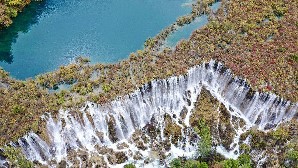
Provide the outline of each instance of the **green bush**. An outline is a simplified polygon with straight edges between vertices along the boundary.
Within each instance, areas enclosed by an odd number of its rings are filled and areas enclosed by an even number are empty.
[[[272,132],[272,135],[275,140],[284,141],[285,141],[289,138],[289,134],[288,131],[282,128],[280,128],[276,129],[276,130]]]
[[[224,161],[223,162],[223,168],[239,168],[240,165],[238,160],[229,159]]]
[[[155,43],[155,42],[153,38],[150,38],[146,39],[146,40],[144,44],[145,47],[153,47]]]
[[[286,8],[281,6],[282,5],[272,5],[273,12],[275,16],[280,17],[284,16],[284,15],[287,11],[287,9]]]
[[[103,84],[102,87],[102,88],[105,93],[110,91],[111,90],[111,86],[107,84]]]
[[[231,159],[225,160],[221,162],[223,167],[224,168],[251,168],[252,166],[252,162],[250,156],[247,154],[243,154],[239,156],[237,160]]]
[[[134,164],[130,163],[131,164],[127,164],[123,167],[126,168],[136,168],[136,166]]]
[[[4,156],[8,158],[7,159],[11,162],[12,166],[12,167],[27,168],[33,168],[33,163],[27,160],[22,154],[20,150],[21,149],[19,149],[12,147],[7,146],[5,147],[4,148]]]
[[[183,167],[184,168],[208,168],[208,166],[206,162],[201,162],[193,160],[188,160],[190,161],[187,161]]]
[[[198,161],[194,160],[187,160],[185,163],[184,167],[187,168],[199,168],[201,165],[202,164]]]
[[[170,167],[173,168],[181,168],[182,167],[181,160],[178,158],[173,159],[170,163]]]
[[[18,105],[14,105],[12,108],[12,112],[15,114],[19,114],[24,112],[24,108],[22,106]]]
[[[298,63],[298,54],[292,54],[294,55],[290,55],[290,58],[294,61]]]
[[[297,151],[291,150],[293,151],[288,151],[287,156],[287,158],[294,161],[298,161],[298,151]]]
[[[206,124],[204,120],[199,120],[198,122],[198,126],[199,127],[195,128],[196,133],[197,132],[201,139],[200,140],[198,143],[198,151],[200,154],[202,158],[207,158],[211,153],[212,141],[211,136],[210,129],[207,124]]]
[[[16,17],[19,11],[21,11],[25,5],[29,4],[32,1],[28,0],[2,0],[1,2],[0,0],[1,7],[1,11],[2,9],[0,16],[0,29],[2,29],[4,27],[8,27],[12,22],[12,18]]]
[[[182,159],[176,158],[174,159],[170,162],[170,167],[173,168],[208,168],[208,164],[206,162],[202,162],[195,160],[188,160],[184,162],[180,160]]]
[[[250,156],[247,154],[241,154],[237,160],[239,160],[239,162],[242,168],[243,166],[246,167],[251,167],[252,163]]]
[[[208,168],[208,164],[205,162],[201,162],[200,167],[198,168]]]
[[[241,144],[240,146],[240,150],[244,152],[244,153],[248,153],[250,150],[250,146],[249,146],[246,144]]]

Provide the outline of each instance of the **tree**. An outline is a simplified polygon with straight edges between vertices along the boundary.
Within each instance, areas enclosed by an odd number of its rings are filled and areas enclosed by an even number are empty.
[[[204,120],[199,120],[198,123],[198,127],[194,129],[198,134],[200,137],[200,141],[198,143],[198,151],[201,157],[201,158],[205,159],[211,154],[212,146],[212,141],[211,136],[210,129],[206,124]]]
[[[181,168],[182,167],[181,160],[178,158],[176,158],[172,160],[170,164],[170,167],[173,168]]]

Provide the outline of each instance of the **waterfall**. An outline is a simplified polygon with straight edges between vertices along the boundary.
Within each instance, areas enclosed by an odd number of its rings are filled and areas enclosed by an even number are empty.
[[[95,155],[102,156],[107,166],[111,166],[108,153],[103,153],[101,149],[106,148],[111,149],[117,152],[123,152],[127,157],[126,163],[134,162],[141,165],[141,162],[135,161],[132,157],[135,153],[140,153],[143,158],[150,157],[150,146],[143,145],[148,149],[141,150],[137,148],[132,139],[133,135],[136,131],[141,130],[154,120],[155,126],[159,128],[161,136],[156,137],[157,141],[165,139],[163,129],[165,126],[164,118],[165,114],[170,115],[173,122],[181,128],[181,132],[183,139],[179,139],[177,144],[171,144],[170,149],[164,153],[171,158],[179,156],[192,157],[196,156],[196,144],[186,135],[191,132],[189,120],[193,109],[202,88],[206,89],[218,100],[225,105],[231,115],[241,118],[245,121],[245,127],[241,128],[236,128],[237,132],[233,142],[237,146],[233,150],[229,151],[220,146],[216,147],[217,151],[229,158],[237,158],[235,151],[239,151],[238,141],[241,134],[252,127],[265,131],[274,128],[282,122],[290,120],[297,115],[298,103],[294,104],[281,98],[274,94],[268,93],[261,93],[252,91],[246,81],[237,77],[234,77],[230,70],[225,68],[223,64],[213,61],[207,62],[189,69],[186,75],[176,76],[160,80],[154,80],[146,84],[131,94],[120,97],[113,101],[104,105],[100,105],[90,102],[86,102],[86,105],[78,112],[74,112],[67,110],[60,110],[58,116],[54,117],[50,114],[45,114],[43,117],[46,122],[46,127],[49,139],[47,142],[34,133],[30,133],[19,139],[16,145],[21,147],[27,159],[37,162],[41,164],[54,165],[64,160],[66,160],[68,166],[72,165],[72,159],[69,158],[69,151],[85,151],[91,156]],[[119,149],[119,145],[124,143],[130,147],[126,149]],[[184,119],[180,118],[182,109],[186,109],[186,114]],[[123,166],[124,162],[112,166]],[[76,160],[82,164],[81,157]],[[160,164],[155,161],[150,164]]]
[[[3,151],[4,150],[0,149],[0,167],[8,167],[8,165],[5,157],[1,156],[3,155]]]

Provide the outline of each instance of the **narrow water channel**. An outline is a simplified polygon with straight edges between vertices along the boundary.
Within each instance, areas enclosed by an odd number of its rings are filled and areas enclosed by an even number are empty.
[[[202,15],[197,18],[191,23],[183,26],[173,33],[166,39],[165,46],[170,47],[174,47],[179,41],[183,39],[188,39],[191,35],[194,30],[201,28],[207,24],[208,22],[208,16],[206,15]],[[213,12],[216,12],[219,8],[221,4],[221,2],[219,1],[211,5],[210,7]]]

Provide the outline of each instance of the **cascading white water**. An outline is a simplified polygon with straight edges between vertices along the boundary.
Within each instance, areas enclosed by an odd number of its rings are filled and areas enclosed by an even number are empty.
[[[7,167],[8,165],[5,157],[1,156],[2,151],[3,152],[0,148],[0,167]]]
[[[229,69],[225,69],[222,64],[213,61],[191,68],[186,75],[160,80],[154,80],[133,93],[127,95],[102,106],[88,101],[85,106],[81,110],[81,114],[77,114],[61,110],[59,114],[55,119],[49,114],[44,114],[44,119],[46,120],[49,139],[49,144],[42,140],[38,135],[31,133],[18,140],[18,145],[22,148],[25,155],[29,160],[38,162],[42,164],[52,165],[53,162],[58,163],[63,160],[67,160],[69,150],[79,151],[80,150],[86,151],[90,154],[103,156],[108,166],[110,166],[106,154],[98,153],[98,146],[110,148],[116,151],[124,151],[127,156],[131,153],[141,152],[143,158],[150,157],[150,149],[142,150],[137,149],[130,139],[136,130],[140,130],[154,118],[160,121],[157,125],[162,128],[164,125],[162,121],[163,114],[169,114],[176,117],[172,118],[173,122],[184,129],[190,126],[189,121],[191,114],[202,87],[206,88],[217,99],[227,108],[231,115],[242,118],[246,123],[245,127],[236,129],[236,135],[234,138],[234,144],[236,147],[229,151],[220,146],[216,148],[218,152],[229,158],[234,158],[238,155],[234,153],[239,150],[238,141],[241,134],[253,126],[264,131],[275,127],[282,122],[292,119],[297,113],[298,105],[284,100],[273,94],[265,93],[252,92],[245,81],[233,76]],[[180,140],[177,145],[172,144],[170,149],[167,153],[172,158],[180,156],[192,157],[196,155],[196,144],[186,137],[183,141]],[[117,149],[117,145],[124,142],[128,144],[130,150],[121,150]],[[180,114],[183,109],[187,109],[187,113],[185,119],[181,122]],[[128,156],[127,163],[134,162],[133,158]],[[72,165],[71,161],[67,161],[68,166]],[[165,136],[161,132],[161,140]],[[180,134],[186,134],[182,130]],[[117,165],[123,167],[123,163]],[[139,162],[135,161],[136,164],[142,164]]]

